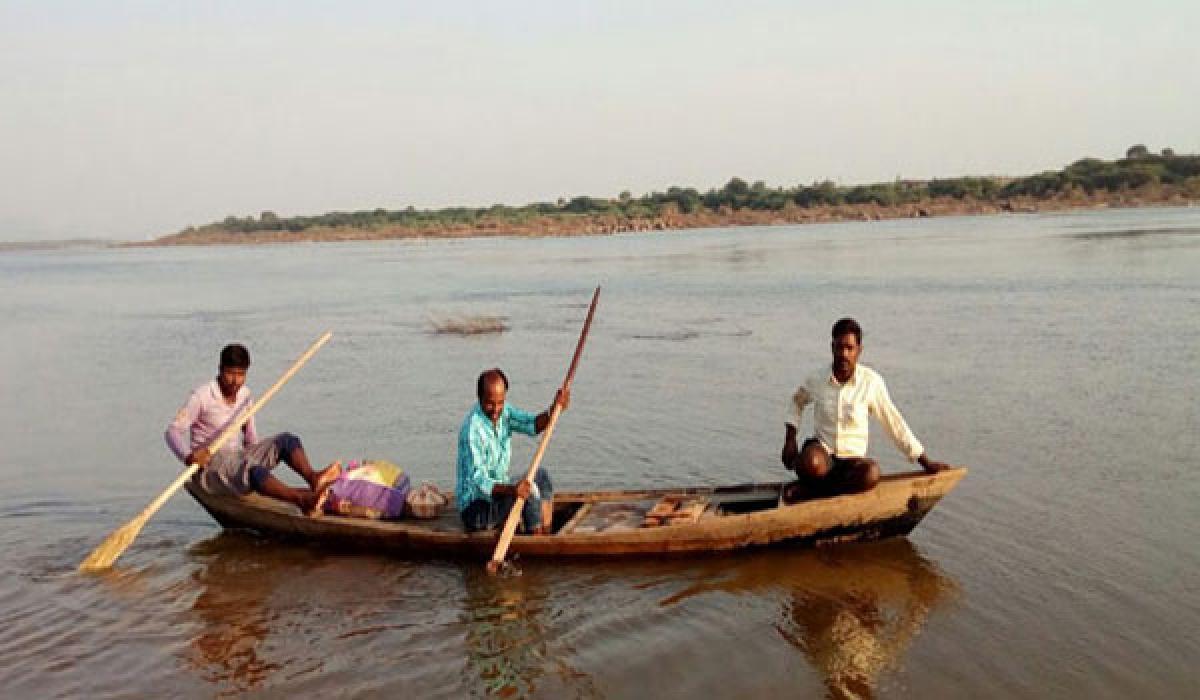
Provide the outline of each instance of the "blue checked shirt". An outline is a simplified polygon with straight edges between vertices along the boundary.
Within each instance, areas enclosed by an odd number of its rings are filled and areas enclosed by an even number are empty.
[[[456,499],[458,508],[461,513],[472,501],[480,499],[490,501],[493,487],[498,483],[508,484],[508,470],[511,458],[510,441],[512,431],[536,436],[535,422],[536,415],[513,407],[506,403],[496,425],[485,415],[477,402],[464,419],[459,434],[457,464]]]

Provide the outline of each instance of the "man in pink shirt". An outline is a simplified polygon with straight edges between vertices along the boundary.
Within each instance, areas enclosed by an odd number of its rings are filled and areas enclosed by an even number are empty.
[[[230,344],[221,351],[217,378],[197,387],[166,429],[165,438],[172,452],[186,465],[197,464],[201,467],[194,477],[194,483],[210,492],[243,495],[252,491],[292,503],[309,515],[317,514],[326,491],[340,473],[340,466],[335,463],[318,473],[313,470],[299,438],[291,433],[280,433],[262,440],[258,440],[254,417],[249,418],[238,435],[228,441],[213,455],[207,446],[252,403],[245,381],[250,362],[248,350],[240,344]],[[270,471],[281,461],[285,462],[308,483],[309,488],[293,488],[273,476]]]

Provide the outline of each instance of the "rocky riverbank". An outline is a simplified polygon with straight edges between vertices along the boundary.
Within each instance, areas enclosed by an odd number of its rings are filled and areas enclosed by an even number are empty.
[[[652,217],[627,217],[608,214],[554,214],[517,221],[485,216],[472,223],[407,226],[403,225],[311,227],[301,231],[236,231],[213,225],[128,245],[145,246],[236,244],[404,239],[430,239],[508,236],[527,237],[609,235],[617,233],[742,226],[783,225],[852,221],[872,221],[907,218],[1041,212],[1086,209],[1198,205],[1200,197],[1182,188],[1157,185],[1150,187],[1115,192],[1099,191],[1089,194],[1079,189],[1046,198],[1022,197],[992,200],[948,197],[927,198],[918,202],[889,206],[872,203],[803,207],[790,204],[777,211],[722,208],[716,211],[704,209],[686,214],[668,205],[660,215]]]

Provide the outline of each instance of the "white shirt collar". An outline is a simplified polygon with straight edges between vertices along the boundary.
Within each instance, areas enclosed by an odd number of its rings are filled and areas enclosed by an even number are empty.
[[[856,363],[855,369],[850,378],[845,382],[839,382],[836,377],[831,368],[828,375],[828,380],[830,384],[838,386],[853,386],[856,382],[857,378],[859,375],[859,369]]]

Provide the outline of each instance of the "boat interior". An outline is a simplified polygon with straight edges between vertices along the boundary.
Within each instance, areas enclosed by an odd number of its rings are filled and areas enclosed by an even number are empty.
[[[729,487],[632,491],[584,492],[561,492],[555,495],[552,534],[590,534],[662,527],[692,523],[708,518],[749,513],[774,508],[780,505],[781,483],[768,484],[749,484]],[[443,510],[436,519],[424,522],[430,529],[449,532],[461,532],[462,526],[456,510],[451,506]]]

